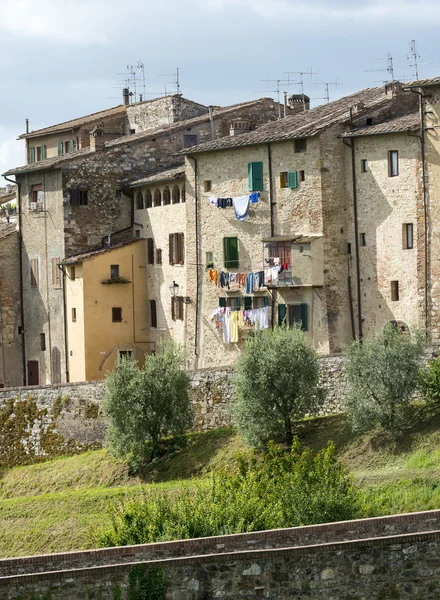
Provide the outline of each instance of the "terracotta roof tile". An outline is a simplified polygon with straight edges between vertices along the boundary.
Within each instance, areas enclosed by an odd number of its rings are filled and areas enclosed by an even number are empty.
[[[144,238],[136,238],[127,241],[116,243],[110,246],[102,246],[98,248],[90,248],[89,250],[67,257],[61,261],[61,264],[66,265],[79,263],[98,255],[135,243],[140,241],[144,241]]]
[[[416,129],[420,126],[420,117],[418,112],[414,112],[408,114],[388,119],[381,123],[377,123],[370,126],[365,126],[357,128],[343,134],[341,137],[354,137],[371,135],[375,135],[395,133],[402,133]]]
[[[9,170],[3,174],[7,176],[16,174],[27,173],[53,168],[63,163],[84,155],[91,153],[90,148],[85,148],[69,153],[33,163],[31,163]]]
[[[155,173],[149,176],[135,181],[131,183],[129,187],[138,187],[145,184],[162,182],[184,178],[185,172],[183,164],[176,168],[166,170]]]
[[[407,87],[411,87],[411,88],[415,87],[436,86],[440,86],[440,77],[436,77],[427,79],[420,80],[416,80],[411,82],[404,85],[405,89]]]

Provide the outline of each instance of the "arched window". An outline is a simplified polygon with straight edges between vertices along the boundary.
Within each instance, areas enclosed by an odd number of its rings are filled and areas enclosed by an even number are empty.
[[[154,206],[156,207],[161,206],[161,194],[160,189],[156,188],[154,192]]]
[[[181,194],[181,202],[184,203],[186,201],[185,196],[185,184],[182,185]]]
[[[140,210],[144,208],[144,202],[143,198],[142,191],[138,191],[137,195],[136,206],[137,209]]]
[[[170,191],[168,187],[165,187],[163,191],[163,205],[169,205],[170,203]]]
[[[176,184],[173,188],[172,193],[172,203],[175,204],[180,203],[180,191],[178,186]]]
[[[150,188],[145,191],[145,208],[147,208],[147,209],[152,207],[152,196]]]

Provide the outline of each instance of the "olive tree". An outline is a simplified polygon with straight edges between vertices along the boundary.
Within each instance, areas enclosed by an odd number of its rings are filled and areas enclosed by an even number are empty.
[[[237,425],[248,443],[258,445],[271,439],[282,440],[291,446],[294,436],[294,421],[315,413],[324,399],[318,388],[319,372],[318,358],[315,349],[308,343],[305,333],[297,326],[289,328],[284,327],[264,330],[246,341],[243,351],[236,363],[237,376],[236,381],[237,399],[234,405],[234,414]]]
[[[192,409],[189,394],[189,378],[184,366],[185,356],[181,348],[168,342],[161,353],[146,356],[143,366],[139,368],[136,363],[126,357],[122,357],[113,372],[108,375],[106,381],[106,390],[102,408],[109,421],[108,438],[110,451],[117,456],[132,455],[135,461],[143,460],[148,441],[151,445],[153,456],[157,455],[161,438],[168,435],[180,435],[191,427],[193,419]]]
[[[424,345],[422,334],[417,331],[410,335],[402,335],[399,329],[388,323],[382,333],[363,342],[355,341],[345,349],[345,371],[349,389],[346,400],[346,410],[354,429],[358,431],[369,431],[378,426],[394,435],[398,433],[404,423],[404,406],[408,404],[417,388],[419,371],[423,357]]]

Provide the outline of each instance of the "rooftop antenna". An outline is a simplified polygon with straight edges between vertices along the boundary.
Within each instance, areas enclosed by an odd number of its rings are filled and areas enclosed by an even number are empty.
[[[136,104],[137,100],[137,92],[136,85],[137,81],[135,67],[132,65],[127,65],[127,71],[129,72],[130,78],[131,83],[132,81],[133,87],[133,93],[134,101]]]
[[[322,99],[326,101],[326,103],[330,103],[330,99],[329,86],[333,86],[337,87],[343,83],[339,82],[338,83],[336,77],[334,82],[327,82],[323,83],[319,82],[311,82],[312,85],[323,85],[325,86],[324,91],[325,96],[324,97],[316,98],[312,98],[315,99]]]
[[[410,43],[410,52],[412,53],[406,56],[407,60],[413,62],[407,66],[410,67],[414,68],[415,77],[415,81],[419,79],[418,65],[419,67],[418,59],[422,57],[417,52],[416,44],[416,40],[411,40]],[[423,63],[421,64],[425,64],[427,63]]]
[[[391,54],[388,53],[386,59],[382,58],[376,59],[373,60],[386,60],[387,62],[387,66],[386,68],[378,69],[366,70],[363,72],[368,73],[372,73],[385,72],[385,71],[389,73],[391,78],[391,82],[395,82],[394,73],[393,58]],[[389,79],[384,81],[384,83],[388,83],[390,81]]]
[[[140,93],[140,102],[146,95],[146,89],[145,74],[145,70],[144,65],[142,61],[138,60],[137,63],[137,69],[141,72],[142,76],[142,89],[143,91],[142,96]]]
[[[311,76],[319,74],[314,72],[312,66],[310,72],[285,72],[288,76],[288,82],[289,80],[289,75],[292,74],[297,74],[301,77],[300,78],[299,82],[293,82],[295,83],[299,83],[300,86],[303,103],[303,108],[305,112],[306,110],[305,100],[304,85],[303,75],[309,75]]]
[[[280,92],[281,84],[284,86],[289,86],[298,83],[293,81],[278,79],[274,80],[266,79],[260,79],[261,82],[272,83],[276,83],[276,89],[266,90],[261,90],[253,93],[264,93],[269,92],[277,94],[278,110],[278,118],[281,119],[281,113]]]
[[[177,96],[181,94],[180,79],[180,70],[186,68],[186,66],[180,66],[182,67],[177,67],[173,71],[174,77],[173,81],[166,83],[171,84],[175,87],[176,91]],[[160,75],[158,76],[169,76],[169,73],[165,73]]]

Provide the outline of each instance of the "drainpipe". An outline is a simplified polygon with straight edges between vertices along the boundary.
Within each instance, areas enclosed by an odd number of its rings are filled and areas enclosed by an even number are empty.
[[[20,313],[22,332],[22,357],[23,379],[23,385],[27,386],[26,361],[25,339],[24,326],[24,315],[23,292],[23,255],[22,222],[21,197],[21,184],[17,181],[15,181],[3,175],[4,179],[12,183],[17,186],[18,211],[19,227],[19,261],[20,283]]]
[[[68,348],[68,339],[67,316],[67,310],[66,287],[66,274],[63,265],[59,264],[58,263],[58,267],[62,273],[63,278],[62,285],[63,295],[64,329],[65,351],[65,370],[66,382],[69,383],[69,371]]]
[[[274,212],[273,208],[276,204],[272,201],[273,199],[273,190],[272,167],[271,144],[269,143],[267,144],[268,160],[269,182],[269,197],[270,215],[270,219],[271,237],[275,236],[274,216]]]
[[[351,138],[350,142],[342,138],[344,144],[348,146],[351,150],[352,176],[353,207],[354,219],[355,246],[356,268],[357,307],[358,311],[358,334],[359,340],[362,344],[363,333],[362,328],[362,311],[360,271],[360,254],[359,243],[358,222],[357,199],[356,170],[355,165],[355,138]],[[351,118],[351,108],[350,110],[350,120]]]
[[[284,95],[284,110],[283,117],[285,118],[287,116],[288,110],[287,96],[287,92],[285,90]]]
[[[188,155],[188,158],[194,161],[194,190],[195,212],[195,232],[196,254],[196,290],[195,313],[195,327],[194,350],[194,355],[198,357],[198,331],[199,309],[199,267],[200,263],[199,258],[199,230],[198,207],[198,192],[197,169],[198,166],[197,159],[193,156]]]

